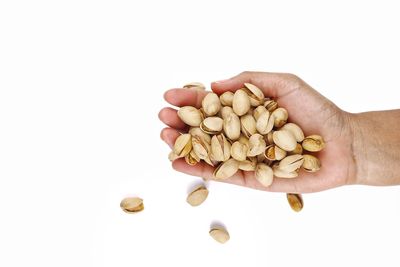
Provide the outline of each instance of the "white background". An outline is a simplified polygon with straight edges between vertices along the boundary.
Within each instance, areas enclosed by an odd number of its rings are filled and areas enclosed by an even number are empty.
[[[162,98],[164,90],[192,81],[209,82],[227,78],[245,70],[283,71],[297,74],[342,108],[352,112],[382,109],[399,108],[400,16],[396,1],[219,1],[0,1],[0,266],[344,266],[399,266],[400,187],[380,187],[350,186],[304,196],[305,208],[299,214],[290,210],[284,194],[255,191],[225,184],[209,183],[210,196],[202,206],[193,209],[185,201],[187,190],[200,179],[173,172],[167,157],[169,149],[159,138],[159,132],[163,127],[156,115],[165,104]],[[145,200],[145,211],[134,215],[124,214],[119,207],[120,200],[127,195],[139,195]],[[225,224],[231,235],[231,240],[225,245],[218,244],[208,236],[210,224],[216,221]]]

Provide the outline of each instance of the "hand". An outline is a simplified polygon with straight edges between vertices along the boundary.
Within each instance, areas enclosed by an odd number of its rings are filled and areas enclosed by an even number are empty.
[[[213,91],[219,95],[227,91],[234,91],[243,87],[246,82],[256,85],[264,92],[265,96],[274,98],[279,105],[287,109],[289,114],[289,121],[296,123],[303,129],[306,136],[312,134],[319,134],[326,140],[326,148],[317,154],[322,166],[318,172],[314,173],[301,172],[297,178],[289,179],[275,177],[271,186],[267,187],[262,186],[255,178],[253,172],[238,171],[234,176],[222,181],[256,189],[278,192],[286,192],[301,193],[314,192],[336,187],[347,184],[352,184],[356,182],[356,168],[352,150],[353,134],[351,119],[352,115],[341,110],[330,101],[320,94],[299,78],[291,74],[255,72],[244,72],[230,79],[212,83],[211,87]],[[161,138],[172,148],[180,132],[185,132],[187,128],[177,115],[177,110],[170,108],[164,108],[159,112],[159,117],[169,128],[162,129]],[[201,101],[207,92],[198,90],[180,89],[170,89],[164,95],[166,101],[175,106],[179,107],[188,105],[197,107],[201,107]],[[190,167],[182,158],[172,162],[173,169],[190,175],[199,176],[205,179],[213,179],[213,167],[202,162]]]

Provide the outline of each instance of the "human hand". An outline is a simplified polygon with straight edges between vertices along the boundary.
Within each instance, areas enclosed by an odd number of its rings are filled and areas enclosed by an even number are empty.
[[[319,172],[311,173],[301,171],[298,177],[290,179],[274,177],[273,184],[266,188],[256,180],[253,172],[238,171],[235,175],[222,181],[256,189],[278,192],[304,193],[320,191],[347,184],[352,184],[356,182],[356,168],[352,150],[353,138],[353,133],[350,114],[340,109],[295,75],[279,73],[251,72],[244,72],[230,79],[212,83],[211,88],[218,96],[227,91],[235,91],[243,87],[243,83],[251,83],[259,87],[264,93],[266,97],[270,97],[276,100],[278,104],[288,110],[289,116],[289,121],[297,124],[303,129],[306,136],[310,134],[320,134],[325,140],[326,148],[317,154],[322,166]],[[161,137],[169,146],[173,147],[175,140],[181,132],[185,132],[188,128],[179,118],[175,109],[167,107],[162,109],[159,114],[159,118],[169,127],[162,130]],[[189,106],[201,107],[201,101],[208,92],[198,90],[178,89],[170,89],[164,95],[166,102],[178,107]],[[172,163],[173,169],[190,175],[199,176],[205,179],[213,179],[213,167],[203,162],[190,166],[182,159],[177,159]]]

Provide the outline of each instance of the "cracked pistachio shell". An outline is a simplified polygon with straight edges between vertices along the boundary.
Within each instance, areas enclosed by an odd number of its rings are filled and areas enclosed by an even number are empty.
[[[249,111],[250,107],[250,100],[247,94],[247,93],[240,89],[234,93],[234,95],[232,105],[232,107],[235,113],[239,116],[241,116],[245,114]]]
[[[255,171],[257,164],[257,158],[255,157],[251,157],[243,161],[240,161],[239,164],[239,168],[240,170],[249,171]]]
[[[271,167],[264,163],[258,163],[255,170],[255,176],[258,181],[264,186],[267,187],[271,185],[273,181],[273,171]]]
[[[144,208],[143,201],[144,200],[138,197],[126,197],[128,198],[124,198],[120,203],[120,206],[123,211],[127,213],[134,213],[142,211]]]
[[[174,151],[171,151],[168,156],[168,158],[171,162],[179,158],[180,158],[177,154],[176,155]]]
[[[267,143],[268,144],[272,144],[274,143],[273,138],[273,133],[274,131],[273,130],[271,131],[266,135],[265,134],[265,139]]]
[[[312,135],[305,137],[305,138],[302,143],[303,148],[308,151],[312,152],[316,152],[320,151],[325,147],[325,143],[322,137],[318,135]]]
[[[297,142],[302,142],[304,139],[304,134],[302,130],[297,124],[293,123],[287,123],[281,127],[280,130],[287,130],[291,132],[295,138]]]
[[[198,127],[192,127],[191,129],[190,127],[189,134],[191,134],[193,138],[194,137],[196,136],[200,138],[204,141],[210,144],[211,142],[211,138],[209,134],[205,133]]]
[[[231,157],[240,162],[245,161],[246,159],[248,147],[244,144],[238,141],[237,141],[233,143],[231,147]]]
[[[251,106],[257,107],[255,106],[263,105],[264,101],[264,95],[262,91],[256,86],[252,84],[248,83],[244,83],[244,88],[241,90],[244,90],[247,94],[250,100]]]
[[[190,134],[181,134],[176,140],[173,148],[173,152],[180,157],[183,157],[190,153],[190,152],[192,148],[192,139]]]
[[[239,165],[238,161],[232,158],[231,158],[226,161],[221,163],[220,164],[214,171],[214,177],[217,179],[226,179],[232,176],[238,171]]]
[[[320,163],[319,159],[314,156],[306,154],[304,156],[303,154],[304,160],[302,167],[305,171],[310,172],[314,172],[318,171],[321,167],[321,163]]]
[[[287,152],[279,147],[273,144],[268,146],[267,147],[264,154],[265,158],[269,160],[280,160],[284,158],[287,154]]]
[[[257,121],[260,115],[265,112],[269,112],[268,111],[264,106],[259,106],[255,108],[253,112],[253,116],[255,119]]]
[[[257,156],[258,155],[264,153],[266,147],[266,143],[262,135],[258,134],[253,134],[249,139],[249,149],[247,155],[249,157]]]
[[[278,108],[272,112],[272,114],[275,118],[274,126],[278,128],[283,126],[287,121],[288,117],[288,113],[286,109],[282,108]]]
[[[223,121],[221,118],[217,117],[209,117],[205,119],[204,119],[202,123],[200,125],[200,129],[204,132],[208,134],[217,134],[222,131],[223,125]]]
[[[193,148],[190,153],[185,156],[185,160],[187,164],[193,166],[197,164],[199,161],[200,163],[200,158],[198,156],[194,151]]]
[[[230,238],[229,234],[225,229],[218,227],[219,228],[214,228],[209,231],[210,236],[215,240],[220,243],[223,244],[227,242]]]
[[[228,141],[223,134],[218,134],[220,135],[214,135],[211,139],[211,154],[210,158],[215,161],[225,161],[229,159],[230,157],[231,144]]]
[[[204,202],[208,196],[209,191],[207,189],[204,185],[200,185],[191,192],[189,194],[186,199],[187,203],[191,205],[192,206],[198,206]]]
[[[204,90],[206,89],[204,85],[205,84],[203,84],[199,82],[191,82],[186,84],[182,87],[188,89],[197,89]]]
[[[211,149],[210,144],[205,141],[199,137],[197,136],[193,136],[192,139],[192,147],[194,152],[197,156],[199,158],[205,160],[209,158],[209,154]]]
[[[301,167],[304,161],[304,159],[303,155],[300,155],[296,154],[294,155],[290,155],[282,159],[279,163],[279,165],[278,165],[281,170],[289,173],[297,170]]]
[[[265,112],[264,112],[259,116],[257,121],[256,122],[256,128],[259,133],[265,135],[272,131],[272,130],[274,126],[274,117],[272,114],[270,117],[270,113],[267,111]]]
[[[288,152],[289,155],[298,154],[303,154],[303,150],[302,145],[298,143],[296,146],[296,148],[292,151]]]
[[[293,151],[296,147],[297,143],[295,138],[292,133],[286,130],[279,130],[273,132],[273,139],[274,143],[284,150],[287,151]]]
[[[239,117],[234,113],[232,112],[233,113],[229,113],[224,119],[223,124],[223,128],[224,132],[227,137],[228,138],[233,141],[238,139],[240,136],[241,130]]]
[[[234,113],[232,107],[228,106],[224,106],[220,111],[220,117],[224,119],[229,115],[229,114]]]
[[[256,122],[253,116],[248,114],[246,114],[240,118],[241,126],[241,130],[244,135],[249,138],[249,137],[257,132],[256,126]]]
[[[181,108],[180,108],[177,113],[180,119],[186,124],[190,126],[197,127],[199,126],[203,119],[204,118],[203,115],[200,110],[197,109],[191,106],[185,106]]]
[[[304,205],[303,200],[301,194],[289,193],[287,193],[287,199],[290,206],[295,212],[297,212],[301,211]]]
[[[274,165],[272,168],[274,173],[274,176],[281,178],[294,178],[298,176],[298,172],[297,171],[287,172],[283,170],[280,169],[278,165]]]
[[[278,108],[278,105],[276,101],[272,100],[265,100],[264,105],[265,108],[270,112],[272,112]]]
[[[213,116],[218,113],[221,108],[221,103],[217,94],[213,93],[209,93],[203,98],[202,103],[202,108],[204,112],[207,116]]]
[[[226,92],[221,95],[220,96],[220,101],[223,106],[230,106],[231,108],[233,101],[234,93],[229,91]]]

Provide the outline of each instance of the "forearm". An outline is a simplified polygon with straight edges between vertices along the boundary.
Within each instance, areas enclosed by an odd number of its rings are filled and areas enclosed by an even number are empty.
[[[400,110],[391,110],[387,111],[381,111],[361,113],[352,115],[353,119],[353,154],[357,169],[356,182],[360,184],[373,185],[400,185]]]

